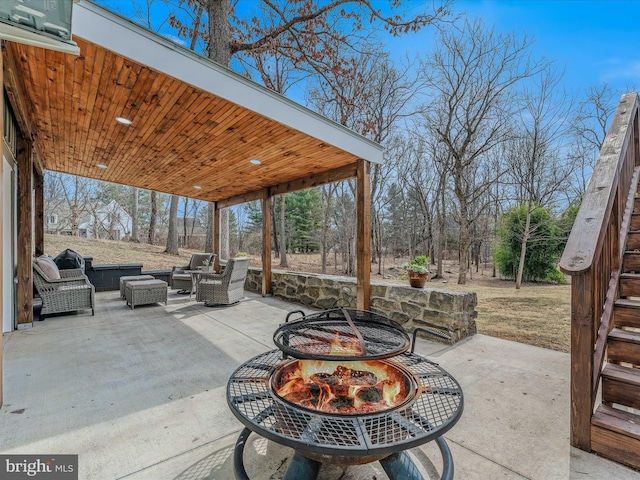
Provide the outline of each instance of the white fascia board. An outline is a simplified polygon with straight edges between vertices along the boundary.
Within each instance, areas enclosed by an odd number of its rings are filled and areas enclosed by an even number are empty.
[[[74,5],[72,33],[113,52],[166,74],[276,121],[373,163],[383,163],[383,148],[378,144],[278,94],[247,79],[236,73],[194,53],[93,3],[83,0]]]

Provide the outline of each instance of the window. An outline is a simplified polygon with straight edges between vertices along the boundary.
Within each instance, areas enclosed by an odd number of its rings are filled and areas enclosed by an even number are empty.
[[[49,224],[52,225],[56,225],[58,222],[58,216],[55,214],[53,214],[49,216]]]

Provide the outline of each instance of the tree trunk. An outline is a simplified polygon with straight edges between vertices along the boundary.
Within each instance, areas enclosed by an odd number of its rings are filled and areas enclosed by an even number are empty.
[[[214,252],[213,237],[214,215],[215,205],[212,201],[207,204],[207,218],[206,233],[204,249],[205,252]]]
[[[440,182],[439,183],[439,202],[440,206],[438,209],[438,226],[439,230],[438,237],[438,253],[436,275],[437,278],[443,278],[444,276],[443,267],[444,255],[446,248],[445,218],[446,212],[445,190],[444,173],[442,173]]]
[[[138,188],[132,188],[132,207],[131,211],[132,223],[132,228],[131,232],[130,241],[138,243],[140,242],[139,230],[138,219],[138,209],[139,205],[138,198]]]
[[[277,200],[274,199],[271,203],[271,216],[272,224],[271,228],[273,233],[272,246],[275,253],[275,257],[278,258],[280,257],[280,252],[281,248],[279,241],[279,235],[278,218],[276,214],[276,208]]]
[[[170,212],[168,229],[167,242],[165,252],[166,253],[174,255],[179,255],[178,246],[178,241],[177,218],[179,195],[171,195]]]
[[[189,241],[187,231],[188,226],[187,223],[187,215],[189,199],[185,196],[184,200],[183,225],[183,248],[189,248]]]
[[[221,225],[220,226],[220,239],[221,243],[220,248],[220,258],[224,259],[228,259],[230,254],[229,249],[229,212],[228,207],[220,210]]]
[[[285,209],[286,203],[285,199],[286,195],[282,194],[281,197],[280,225],[280,231],[281,235],[280,242],[280,267],[288,267],[287,255],[286,242],[286,220]]]
[[[230,4],[230,0],[210,0],[207,6],[209,25],[209,41],[207,50],[210,59],[226,67],[230,66],[231,54],[231,33],[229,23],[229,18],[231,9]]]
[[[157,212],[157,194],[155,191],[151,191],[150,198],[150,216],[149,229],[148,240],[150,245],[154,245],[155,239],[155,232]]]
[[[460,203],[459,248],[459,267],[458,284],[465,286],[466,282],[468,253],[470,245],[470,227],[468,217],[468,209],[465,198],[459,198]]]
[[[527,208],[527,213],[524,231],[521,246],[521,252],[520,256],[515,288],[520,289],[521,288],[523,272],[528,240],[530,233],[531,211],[531,205],[529,204]]]

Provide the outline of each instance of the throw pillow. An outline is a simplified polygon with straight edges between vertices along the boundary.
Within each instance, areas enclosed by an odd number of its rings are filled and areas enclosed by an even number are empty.
[[[51,280],[61,279],[60,273],[58,268],[54,262],[50,257],[44,255],[37,258],[36,261],[38,265],[45,275]]]

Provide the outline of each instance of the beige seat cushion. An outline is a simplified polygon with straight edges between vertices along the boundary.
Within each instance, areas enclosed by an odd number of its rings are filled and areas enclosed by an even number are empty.
[[[126,284],[126,288],[130,288],[134,290],[142,289],[157,288],[167,288],[167,282],[157,279],[152,280],[147,280],[131,281]]]
[[[171,277],[175,280],[183,280],[183,281],[187,280],[191,280],[191,275],[189,274],[175,274]]]
[[[43,255],[36,259],[37,264],[39,267],[48,278],[48,279],[53,280],[59,279],[61,278],[59,270],[53,259],[47,256]]]

